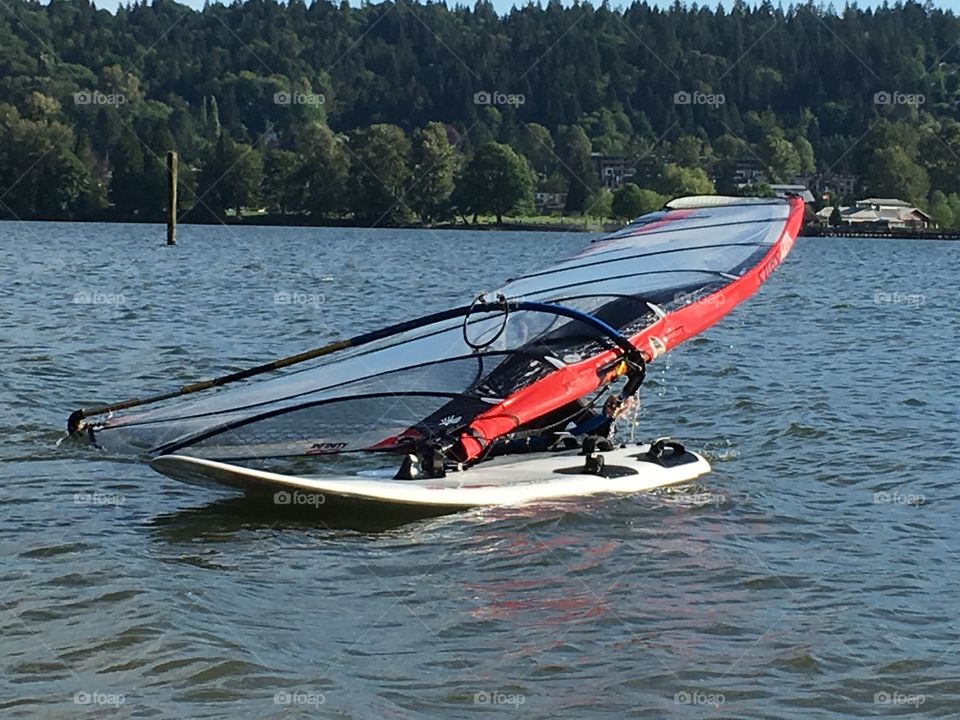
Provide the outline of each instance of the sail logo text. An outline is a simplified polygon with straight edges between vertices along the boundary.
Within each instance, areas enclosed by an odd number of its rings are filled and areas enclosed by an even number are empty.
[[[341,451],[347,446],[347,442],[316,442],[311,445],[307,452],[309,454],[320,454],[335,453]]]

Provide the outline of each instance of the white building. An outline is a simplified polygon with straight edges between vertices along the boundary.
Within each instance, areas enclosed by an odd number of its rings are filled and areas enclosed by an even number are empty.
[[[933,223],[929,215],[905,201],[889,198],[868,198],[858,201],[852,206],[841,208],[841,223],[850,225],[867,224],[889,228],[908,228],[915,229],[928,227]],[[828,223],[834,208],[827,206],[817,213],[824,223]]]

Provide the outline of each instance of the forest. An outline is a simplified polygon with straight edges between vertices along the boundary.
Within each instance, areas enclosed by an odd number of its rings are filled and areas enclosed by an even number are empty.
[[[180,158],[180,209],[186,219],[218,219],[255,210],[304,220],[372,225],[531,215],[535,192],[556,194],[569,215],[628,218],[661,205],[665,196],[711,192],[764,193],[770,183],[807,179],[830,204],[853,200],[830,185],[836,175],[856,177],[855,196],[898,197],[926,209],[940,226],[960,225],[960,22],[951,12],[911,2],[869,9],[815,5],[688,5],[528,4],[499,15],[487,1],[470,6],[400,1],[371,4],[261,0],[207,5],[201,11],[167,0],[128,5],[111,14],[87,0],[11,1],[0,4],[0,218],[159,219],[164,215],[166,152],[174,149]],[[605,187],[594,166],[598,156],[620,158],[631,173],[625,187]],[[737,182],[737,168],[761,168],[752,184]]]

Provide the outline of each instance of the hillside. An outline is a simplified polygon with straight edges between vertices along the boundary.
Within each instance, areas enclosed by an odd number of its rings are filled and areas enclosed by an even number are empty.
[[[219,217],[229,208],[258,208],[369,223],[533,211],[533,188],[561,199],[567,213],[615,214],[609,190],[627,181],[659,194],[737,190],[736,185],[804,179],[818,191],[905,198],[929,210],[942,225],[960,221],[960,125],[956,120],[960,98],[960,21],[951,13],[913,3],[870,10],[735,5],[728,11],[678,5],[660,10],[639,2],[619,11],[603,6],[527,6],[500,17],[482,1],[471,8],[401,2],[361,6],[255,0],[197,10],[165,0],[108,13],[83,0],[42,4],[13,0],[0,10],[0,214],[17,217],[160,216],[163,200],[163,155],[172,148],[181,154],[183,209]]]

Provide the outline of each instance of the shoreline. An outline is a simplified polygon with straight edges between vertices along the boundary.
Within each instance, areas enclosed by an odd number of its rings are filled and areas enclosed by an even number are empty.
[[[228,217],[220,219],[204,218],[178,219],[178,226],[199,225],[241,227],[245,226],[260,227],[297,227],[302,228],[329,227],[429,230],[517,231],[546,232],[575,232],[598,233],[612,232],[623,227],[627,223],[590,221],[582,220],[578,223],[573,217],[564,222],[526,222],[508,218],[503,223],[489,222],[466,223],[454,221],[427,225],[418,222],[369,225],[359,224],[352,219],[325,219],[319,222],[309,222],[307,217],[296,215],[287,216],[277,215],[258,215],[241,218]],[[39,216],[26,218],[0,217],[0,222],[58,222],[166,225],[164,218],[143,218],[106,215],[102,216],[72,217]]]
[[[273,215],[266,214],[238,219],[230,217],[219,220],[209,218],[181,219],[179,225],[200,225],[240,227],[290,227],[305,228],[324,227],[426,230],[545,232],[609,233],[624,227],[626,223],[577,220],[549,222],[507,220],[502,223],[490,222],[479,222],[472,224],[454,221],[429,225],[414,222],[393,224],[361,225],[350,219],[325,219],[320,222],[310,222],[303,215]],[[804,225],[799,237],[862,238],[924,240],[960,240],[960,229],[862,228]],[[25,218],[1,217],[0,222],[61,222],[166,225],[162,218],[149,219],[126,216],[114,217],[104,215],[83,217],[65,217],[43,216]]]

